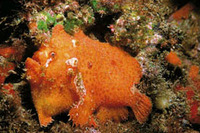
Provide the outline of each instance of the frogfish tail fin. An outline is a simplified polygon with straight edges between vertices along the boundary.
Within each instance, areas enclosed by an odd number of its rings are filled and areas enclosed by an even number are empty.
[[[132,109],[136,118],[140,124],[144,123],[147,119],[150,113],[151,113],[152,107],[152,103],[149,97],[148,97],[144,94],[139,93],[141,92],[136,92],[134,96],[135,96],[136,100],[136,102],[133,106]]]

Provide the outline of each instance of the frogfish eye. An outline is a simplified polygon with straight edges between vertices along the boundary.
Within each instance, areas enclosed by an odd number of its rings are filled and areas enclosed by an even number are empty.
[[[56,54],[54,51],[51,51],[50,53],[50,57],[54,58]]]

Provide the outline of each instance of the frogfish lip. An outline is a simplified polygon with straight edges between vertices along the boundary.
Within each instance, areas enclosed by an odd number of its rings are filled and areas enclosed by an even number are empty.
[[[25,64],[27,69],[28,68],[31,66],[32,69],[32,66],[40,66],[40,63],[36,60],[32,58],[27,58]]]
[[[36,62],[40,65],[41,65],[41,62],[39,58],[36,58],[35,57],[31,58],[31,59]]]
[[[28,57],[25,62],[26,74],[27,77],[31,77],[29,78],[28,79],[32,85],[35,84],[33,85],[37,85],[41,83],[41,79],[37,77],[39,76],[38,75],[42,74],[41,73],[41,66],[38,62],[33,59]]]
[[[44,65],[46,61],[48,58],[48,52],[46,51],[38,51],[33,55],[32,59],[41,65]]]

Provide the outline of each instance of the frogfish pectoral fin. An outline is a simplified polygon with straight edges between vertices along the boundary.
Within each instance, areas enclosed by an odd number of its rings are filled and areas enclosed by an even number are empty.
[[[39,120],[40,126],[47,127],[51,122],[52,124],[53,120],[51,116],[46,116],[42,113],[38,113]]]
[[[128,109],[124,107],[118,107],[114,108],[110,107],[105,107],[101,106],[98,111],[96,117],[97,115],[97,117],[101,123],[105,123],[109,120],[112,120],[116,122],[121,122],[119,121],[126,120],[128,117],[128,113],[129,115]]]

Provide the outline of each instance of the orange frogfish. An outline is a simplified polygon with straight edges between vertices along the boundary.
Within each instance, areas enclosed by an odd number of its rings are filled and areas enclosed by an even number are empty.
[[[146,121],[151,111],[152,105],[150,98],[138,91],[134,85],[138,83],[142,77],[142,73],[140,65],[137,60],[122,50],[107,43],[103,43],[96,40],[93,40],[86,36],[81,30],[73,36],[71,36],[65,32],[63,26],[58,24],[53,28],[52,35],[50,42],[46,44],[42,44],[38,51],[35,52],[32,58],[27,58],[25,64],[27,69],[26,74],[31,86],[32,99],[38,114],[40,125],[46,126],[53,121],[52,116],[53,116],[62,112],[69,111],[70,118],[76,126],[94,125],[96,124],[95,120],[105,121],[107,119],[119,120],[127,117],[128,113],[126,106],[131,107],[134,114],[139,123],[142,123]]]

